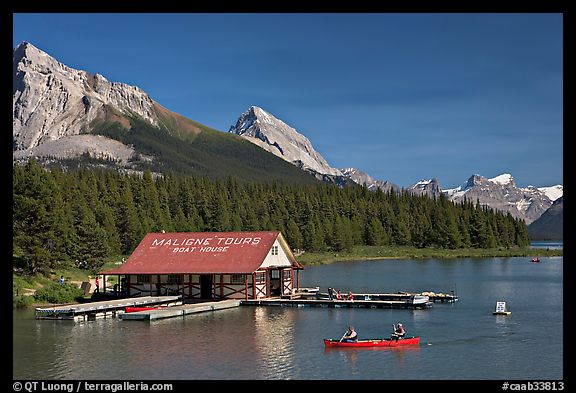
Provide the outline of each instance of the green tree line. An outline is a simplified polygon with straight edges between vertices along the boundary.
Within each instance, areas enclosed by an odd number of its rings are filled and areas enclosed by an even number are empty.
[[[243,182],[236,179],[214,180],[201,176],[180,176],[171,174],[155,177],[149,172],[130,175],[111,170],[80,169],[64,172],[57,164],[48,171],[31,159],[27,165],[13,165],[13,263],[29,273],[39,273],[74,265],[94,271],[101,267],[104,257],[131,253],[147,232],[239,231],[280,230],[293,248],[311,251],[348,251],[355,245],[404,245],[417,247],[462,248],[526,247],[529,243],[527,228],[523,221],[473,202],[452,203],[443,196],[436,198],[413,195],[405,191],[375,192],[361,186],[341,188],[333,185],[301,185],[260,182]]]

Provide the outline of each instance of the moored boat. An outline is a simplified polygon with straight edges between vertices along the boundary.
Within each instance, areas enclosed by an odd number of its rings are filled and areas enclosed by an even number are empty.
[[[160,307],[126,307],[125,310],[126,313],[129,313],[143,311],[155,310],[159,308]]]
[[[400,339],[373,339],[359,340],[354,342],[350,342],[342,341],[331,339],[324,339],[324,343],[325,347],[330,347],[334,348],[339,347],[347,348],[362,347],[395,347],[400,346],[419,345],[420,337],[416,336],[414,337],[408,337]]]
[[[533,258],[532,258],[531,262],[537,263],[540,262],[540,259],[537,257]]]

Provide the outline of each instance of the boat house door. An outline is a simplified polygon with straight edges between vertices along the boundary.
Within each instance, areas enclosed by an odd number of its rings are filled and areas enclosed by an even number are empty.
[[[212,299],[213,297],[213,275],[200,275],[200,297],[203,299]]]
[[[279,269],[272,269],[268,271],[270,275],[269,278],[270,292],[270,296],[280,296],[281,292],[281,287],[280,276],[281,270]]]

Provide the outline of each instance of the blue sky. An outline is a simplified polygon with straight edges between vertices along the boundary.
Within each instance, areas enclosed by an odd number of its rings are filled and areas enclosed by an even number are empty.
[[[518,186],[544,186],[563,184],[563,14],[551,13],[407,13],[329,13],[155,14],[57,13],[51,14],[14,14],[13,46],[26,40],[70,67],[104,75],[107,79],[139,86],[164,107],[221,131],[227,131],[243,111],[256,104],[304,134],[333,167],[356,167],[378,179],[387,180],[406,187],[422,179],[436,177],[443,188],[454,188],[476,173],[491,178],[503,173],[512,173]]]

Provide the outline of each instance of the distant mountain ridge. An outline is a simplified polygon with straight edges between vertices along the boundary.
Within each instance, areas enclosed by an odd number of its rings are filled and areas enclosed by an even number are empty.
[[[553,201],[549,198],[547,194],[556,195],[562,190],[562,186],[544,187],[540,189],[532,186],[521,188],[516,187],[514,178],[509,173],[505,173],[490,179],[477,174],[472,175],[469,179],[460,186],[452,189],[443,190],[443,192],[451,201],[458,202],[464,199],[475,202],[477,200],[483,205],[509,213],[515,217],[524,219],[527,224],[529,224],[538,218],[552,205]]]
[[[345,178],[370,190],[380,190],[386,192],[392,190],[399,192],[403,190],[412,194],[436,198],[443,194],[451,201],[458,202],[464,199],[474,201],[479,200],[481,204],[501,211],[508,212],[514,217],[523,219],[528,224],[540,217],[552,204],[553,200],[563,194],[562,185],[537,188],[533,187],[517,188],[512,175],[505,173],[489,179],[477,174],[473,175],[459,187],[443,190],[437,178],[423,179],[406,188],[402,188],[388,181],[375,179],[358,168],[349,167],[341,169],[333,168],[313,147],[310,141],[296,130],[266,111],[253,105],[249,110],[241,114],[236,123],[228,132],[243,136],[242,137],[300,168],[313,174],[320,180],[335,183],[341,186],[346,186]]]
[[[382,180],[377,180],[372,177],[366,173],[356,168],[350,167],[341,169],[342,174],[352,180],[356,183],[365,186],[370,190],[374,190],[379,189],[385,192],[392,190],[399,191],[402,189],[398,186],[390,182]]]

